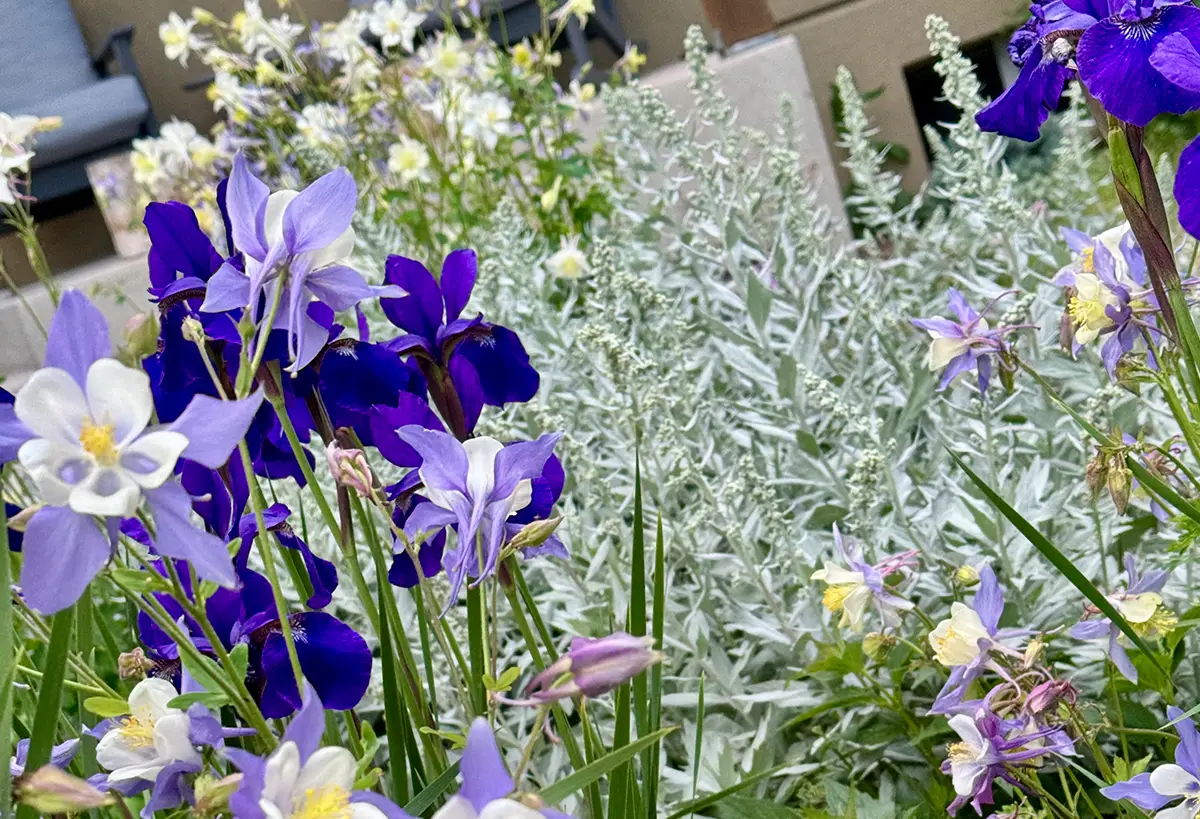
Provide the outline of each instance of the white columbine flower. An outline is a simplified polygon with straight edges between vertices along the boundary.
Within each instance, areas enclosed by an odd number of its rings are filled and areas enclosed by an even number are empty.
[[[356,761],[351,751],[338,747],[327,747],[316,750],[302,765],[297,743],[287,739],[266,759],[264,787],[258,804],[268,819],[384,819],[385,814],[378,808],[363,802],[350,802],[355,779]]]
[[[929,634],[929,641],[937,659],[944,665],[949,667],[969,664],[978,657],[981,652],[978,642],[991,637],[976,610],[959,602],[954,602],[951,607],[951,617],[940,622],[933,632]]]
[[[114,785],[140,779],[154,781],[160,771],[169,764],[181,762],[201,763],[201,755],[193,746],[189,737],[190,719],[183,711],[166,705],[179,695],[172,683],[156,678],[149,678],[135,685],[129,697],[130,715],[112,720],[111,726],[96,746],[96,762],[108,772],[108,782]]]
[[[398,175],[404,184],[409,184],[418,180],[426,180],[430,163],[430,158],[427,150],[421,142],[406,135],[400,137],[398,141],[389,147],[388,169]]]
[[[950,772],[955,793],[959,796],[970,796],[976,792],[976,786],[980,777],[986,773],[988,766],[986,761],[990,754],[990,742],[982,736],[973,718],[965,714],[959,714],[950,718],[949,725],[960,737],[960,742],[950,744],[947,749]]]
[[[462,40],[456,36],[443,34],[430,46],[422,50],[425,63],[433,74],[444,81],[451,81],[459,79],[464,76],[472,61],[471,55],[464,48]]]
[[[497,93],[488,91],[469,99],[466,104],[465,119],[462,129],[463,135],[475,140],[491,151],[496,147],[499,137],[510,133],[510,124],[512,113],[512,106],[509,100]]]
[[[522,804],[512,799],[505,798],[492,800],[478,813],[466,798],[456,795],[434,815],[433,819],[544,819],[544,814],[540,811]]]
[[[590,270],[587,257],[579,247],[580,236],[567,237],[560,239],[560,249],[548,259],[546,263],[547,269],[554,277],[566,279],[578,279],[588,274]]]
[[[385,49],[400,46],[406,51],[412,51],[414,37],[424,18],[423,15],[411,9],[404,0],[378,0],[373,9],[369,23],[370,31],[380,39],[382,45]]]
[[[154,410],[149,378],[141,369],[132,369],[109,357],[95,361],[87,371],[86,393],[66,370],[50,366],[37,371],[19,392],[14,407],[17,418],[37,436],[22,445],[17,456],[40,489],[43,502],[53,506],[68,506],[78,514],[128,518],[136,512],[144,489],[159,488],[172,476],[175,464],[190,442],[184,434],[164,429],[145,431]]]
[[[193,19],[184,19],[177,13],[173,11],[169,13],[168,19],[159,26],[158,33],[164,47],[164,52],[168,59],[175,61],[186,67],[188,58],[191,53],[203,49],[206,45],[205,41],[192,31],[197,22]]]

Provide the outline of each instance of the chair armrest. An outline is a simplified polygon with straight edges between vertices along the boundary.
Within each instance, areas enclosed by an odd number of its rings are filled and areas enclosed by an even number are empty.
[[[108,36],[93,60],[93,65],[98,74],[105,76],[109,76],[109,61],[116,61],[121,73],[140,78],[136,61],[133,54],[132,45],[132,40],[134,33],[134,26],[130,24],[114,29]]]

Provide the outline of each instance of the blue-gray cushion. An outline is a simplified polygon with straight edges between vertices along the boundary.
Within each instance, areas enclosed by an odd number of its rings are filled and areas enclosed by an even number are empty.
[[[118,76],[102,80],[94,80],[91,85],[12,111],[46,117],[59,115],[63,122],[61,128],[36,136],[34,168],[50,165],[87,155],[128,141],[136,136],[148,112],[148,103],[136,79],[130,76]]]
[[[0,0],[0,111],[12,111],[30,106],[90,84],[96,80],[87,46],[68,0]]]

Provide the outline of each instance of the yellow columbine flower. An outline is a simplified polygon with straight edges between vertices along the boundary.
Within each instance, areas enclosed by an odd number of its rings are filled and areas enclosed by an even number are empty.
[[[840,627],[844,628],[848,627],[857,632],[862,630],[866,609],[873,595],[862,572],[852,571],[833,563],[826,562],[823,569],[813,573],[812,578],[827,584],[822,603],[832,613],[841,612]]]
[[[949,667],[968,665],[980,655],[979,640],[990,639],[990,635],[984,626],[978,613],[973,609],[959,602],[954,602],[951,607],[951,617],[940,622],[928,639],[938,661]]]

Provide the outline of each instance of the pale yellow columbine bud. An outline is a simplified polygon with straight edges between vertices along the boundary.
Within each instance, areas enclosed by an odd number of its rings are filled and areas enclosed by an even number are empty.
[[[1128,506],[1132,489],[1132,473],[1122,460],[1113,459],[1107,474],[1107,484],[1108,490],[1118,514],[1124,514]]]
[[[878,632],[871,632],[864,637],[863,644],[863,650],[866,655],[880,662],[884,661],[891,650],[896,644],[898,639],[894,636]]]
[[[114,799],[83,780],[73,776],[48,763],[31,774],[21,778],[15,787],[15,795],[18,802],[32,808],[40,814],[46,815],[75,813],[112,804]]]
[[[552,518],[533,521],[523,527],[508,543],[510,549],[523,549],[539,546],[546,542],[562,522],[563,516],[557,516]]]
[[[203,774],[197,777],[194,784],[195,803],[194,807],[195,813],[202,816],[213,815],[223,812],[227,805],[229,797],[236,791],[242,780],[243,774],[235,773],[219,779],[208,774]]]
[[[554,209],[557,204],[563,180],[561,176],[555,178],[551,187],[541,195],[540,202],[542,210],[548,212]]]
[[[123,358],[133,362],[133,366],[137,366],[145,358],[157,352],[159,326],[156,313],[139,313],[127,320],[123,329],[124,345],[121,352]]]
[[[579,102],[585,104],[592,101],[596,97],[597,91],[595,84],[591,83],[586,83],[579,86],[577,95]]]
[[[1022,666],[1027,669],[1032,667],[1037,661],[1044,649],[1045,643],[1039,636],[1030,641],[1025,650],[1022,662]]]
[[[865,584],[865,577],[862,572],[853,571],[826,561],[824,568],[813,573],[812,579],[827,583],[822,602],[831,613],[841,612],[840,627],[848,627],[857,632],[862,630],[866,609],[872,597],[871,589]]]
[[[955,571],[954,576],[954,581],[959,585],[968,588],[975,586],[980,582],[980,575],[978,570],[974,567],[968,564],[964,564]]]
[[[45,504],[39,502],[26,507],[16,514],[8,518],[7,523],[7,528],[13,531],[22,533],[25,532],[28,523],[35,513],[41,509]]]
[[[207,338],[202,323],[196,318],[189,316],[184,319],[182,323],[181,333],[184,339],[196,344],[203,344]]]
[[[951,607],[951,617],[940,622],[928,639],[938,661],[949,667],[967,665],[980,655],[979,641],[990,637],[977,611],[959,602],[954,602]]]
[[[230,21],[230,27],[237,33],[241,34],[248,18],[246,12],[243,10],[234,14]]]
[[[213,13],[201,7],[197,6],[191,10],[191,17],[198,23],[202,25],[213,25],[218,23],[219,21]]]

